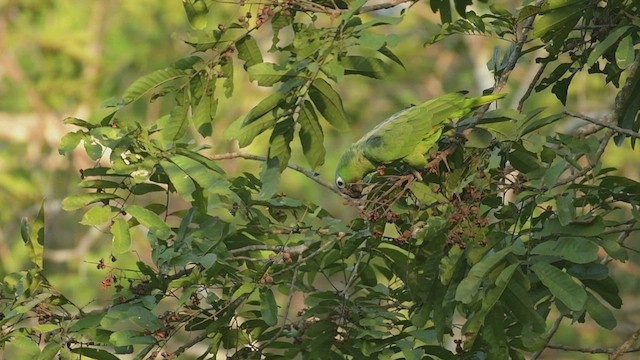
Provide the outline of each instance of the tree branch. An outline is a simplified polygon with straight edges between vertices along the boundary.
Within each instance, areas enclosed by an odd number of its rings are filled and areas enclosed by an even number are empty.
[[[616,349],[615,350],[609,358],[609,360],[613,360],[617,359],[625,353],[631,352],[630,349],[633,344],[637,341],[640,336],[640,328],[634,332],[625,342]],[[640,351],[640,348],[637,347],[632,350],[636,351]]]
[[[524,20],[522,28],[515,44],[515,47],[509,58],[505,67],[493,88],[492,92],[493,94],[500,93],[505,86],[509,77],[522,53],[523,46],[528,40],[528,34],[531,29],[536,15],[534,14]],[[485,104],[476,113],[472,126],[476,124],[488,110],[491,104]],[[536,0],[534,6],[542,6],[546,0]]]
[[[549,344],[545,347],[552,349],[567,351],[586,353],[597,354],[612,354],[617,350],[614,348],[596,348],[582,347],[566,345],[553,344]],[[640,351],[640,347],[631,348],[626,350],[625,353],[637,352]]]
[[[319,184],[329,189],[335,193],[346,199],[350,199],[344,194],[333,184],[320,177],[318,173],[293,163],[288,163],[287,167],[304,175]],[[228,153],[209,155],[210,160],[222,160],[240,158],[257,161],[264,162],[268,160],[266,156],[255,155],[237,151]]]
[[[313,12],[322,13],[337,17],[348,10],[346,9],[341,9],[320,5],[316,3],[309,1],[303,0],[299,0],[295,2],[296,6],[305,11]],[[355,12],[355,14],[361,14],[395,7],[404,3],[413,3],[417,0],[391,0],[389,1],[375,4],[364,6]]]
[[[546,335],[544,341],[544,348],[538,351],[534,353],[530,359],[531,360],[537,360],[544,350],[548,346],[551,339],[555,334],[557,332],[560,325],[564,317],[563,315],[559,315],[555,320]]]
[[[598,126],[610,129],[618,133],[626,135],[631,137],[640,139],[640,135],[636,132],[626,129],[620,127],[613,124],[609,122],[596,119],[583,114],[576,113],[566,110],[562,112],[566,115],[589,122]]]

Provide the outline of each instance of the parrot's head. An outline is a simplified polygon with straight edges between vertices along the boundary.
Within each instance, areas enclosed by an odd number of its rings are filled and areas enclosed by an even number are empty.
[[[357,156],[356,152],[352,149],[348,149],[342,156],[336,169],[335,183],[337,187],[342,193],[354,198],[358,198],[362,197],[362,192],[364,185],[361,181],[366,173],[363,169],[361,156]]]

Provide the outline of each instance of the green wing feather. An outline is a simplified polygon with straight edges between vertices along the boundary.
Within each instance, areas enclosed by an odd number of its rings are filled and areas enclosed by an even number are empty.
[[[406,109],[395,114],[374,128],[359,141],[366,157],[375,162],[382,163],[388,163],[400,160],[413,154],[420,145],[426,145],[419,148],[430,147],[434,145],[444,124],[471,111],[476,106],[495,100],[495,96],[491,96],[469,99],[458,93],[452,93],[426,102],[420,105]],[[420,144],[426,139],[430,144]]]
[[[356,142],[344,153],[339,162],[336,171],[336,178],[347,184],[360,180],[368,173],[375,170],[376,166],[401,160],[416,168],[427,163],[424,155],[438,141],[444,124],[465,115],[478,106],[492,102],[504,96],[503,94],[495,94],[474,98],[467,98],[459,93],[452,93],[428,101],[422,104],[400,111],[378,125]]]

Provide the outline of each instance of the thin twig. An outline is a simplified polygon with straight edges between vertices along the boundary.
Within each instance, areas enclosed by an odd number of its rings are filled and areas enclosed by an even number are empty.
[[[345,199],[349,199],[346,195],[341,192],[335,185],[325,180],[316,172],[293,163],[288,163],[287,167],[304,175],[319,184],[331,190]],[[237,151],[228,153],[209,155],[210,160],[223,160],[240,158],[257,161],[265,162],[269,159],[265,156],[250,154]]]
[[[500,93],[506,85],[508,79],[519,59],[522,53],[522,50],[525,44],[528,40],[528,34],[531,29],[536,15],[534,14],[524,20],[522,28],[515,44],[515,47],[509,58],[505,67],[496,82],[492,91],[493,94]],[[491,103],[481,106],[475,116],[472,126],[476,124],[483,116],[487,112],[491,105]],[[537,0],[534,5],[537,6],[542,6],[546,0]]]
[[[631,351],[629,351],[631,347],[640,337],[640,328],[634,332],[628,339],[613,352],[609,358],[609,360],[613,360],[617,359],[625,353],[629,352]]]
[[[552,349],[567,351],[586,353],[597,354],[612,354],[618,349],[612,348],[596,348],[582,347],[566,345],[553,344],[549,344],[545,347]],[[625,353],[629,353],[636,352],[640,351],[640,347],[634,347],[636,348],[631,348],[625,351]]]
[[[558,330],[563,318],[564,318],[564,315],[559,315],[555,320],[546,335],[544,341],[544,347],[540,350],[536,352],[531,356],[530,360],[537,360],[544,350],[548,345],[551,339],[555,334]]]
[[[525,102],[531,94],[533,90],[538,82],[538,81],[542,75],[548,64],[548,62],[544,62],[541,66],[536,73],[530,83],[527,89],[519,101],[517,107],[518,112],[522,111]]]
[[[563,113],[568,116],[574,117],[591,123],[602,127],[610,129],[618,133],[626,135],[635,138],[640,139],[640,134],[631,130],[622,128],[611,123],[593,118],[586,115],[565,110]]]
[[[235,254],[244,252],[262,250],[266,250],[282,252],[287,252],[291,254],[300,254],[307,250],[310,247],[306,244],[302,244],[292,247],[288,247],[280,245],[251,245],[236,249],[233,249],[229,251],[231,254]]]

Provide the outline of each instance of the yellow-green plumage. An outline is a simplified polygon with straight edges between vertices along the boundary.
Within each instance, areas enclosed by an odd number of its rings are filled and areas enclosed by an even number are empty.
[[[444,126],[453,120],[467,114],[477,107],[494,101],[504,95],[495,94],[473,98],[468,98],[459,93],[452,93],[428,101],[422,104],[400,111],[376,126],[359,140],[350,146],[341,157],[336,170],[336,184],[340,189],[349,190],[350,185],[358,182],[381,165],[392,163],[399,161],[417,169],[423,168],[427,163],[425,155],[437,142],[440,137]]]

